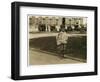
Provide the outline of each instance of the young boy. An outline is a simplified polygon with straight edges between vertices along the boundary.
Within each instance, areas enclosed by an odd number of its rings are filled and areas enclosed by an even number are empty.
[[[66,46],[68,38],[67,33],[66,34],[65,30],[61,30],[59,34],[58,32],[58,35],[56,37],[57,47],[57,51],[60,51],[61,57],[64,57],[65,52],[66,48]]]

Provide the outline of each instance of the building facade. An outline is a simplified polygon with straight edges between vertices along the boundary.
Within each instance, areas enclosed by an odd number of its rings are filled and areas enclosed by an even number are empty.
[[[76,30],[77,31],[81,29],[81,28],[85,28],[86,30],[87,26],[87,17],[68,17],[54,16],[29,16],[29,31],[32,32],[55,32],[60,31],[63,19],[64,17],[65,21],[65,27],[63,27],[67,30],[71,30],[69,31]]]

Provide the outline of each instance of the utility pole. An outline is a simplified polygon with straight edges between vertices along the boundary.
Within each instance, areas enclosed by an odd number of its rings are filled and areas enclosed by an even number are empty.
[[[65,18],[62,18],[62,21],[61,30],[65,30]]]

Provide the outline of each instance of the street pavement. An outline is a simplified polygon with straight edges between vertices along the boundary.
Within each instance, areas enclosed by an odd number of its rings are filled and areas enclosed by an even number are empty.
[[[84,63],[79,61],[78,61],[67,58],[63,58],[59,56],[54,55],[50,53],[45,53],[37,50],[31,49],[29,51],[29,65],[42,65],[55,64],[71,64],[80,63]]]

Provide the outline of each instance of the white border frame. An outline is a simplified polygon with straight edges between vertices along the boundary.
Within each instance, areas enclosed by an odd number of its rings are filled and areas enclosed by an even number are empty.
[[[65,73],[69,73],[86,72],[94,72],[94,11],[90,10],[89,11],[85,10],[69,9],[64,9],[48,8],[50,9],[46,8],[32,7],[22,7],[21,5],[20,10],[20,74],[21,76],[26,75],[34,75],[51,74]],[[32,14],[49,15],[53,15],[70,16],[83,16],[88,17],[87,36],[87,63],[83,64],[67,64],[51,65],[39,65],[31,66],[27,67],[27,40],[27,14]],[[58,68],[60,69],[55,69]],[[72,69],[73,68],[75,69]]]

